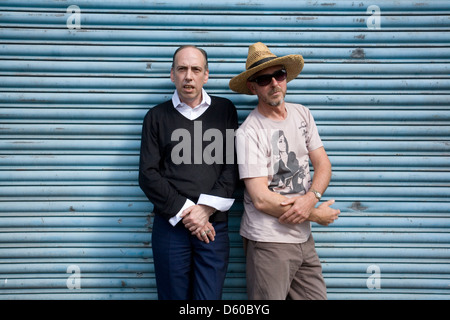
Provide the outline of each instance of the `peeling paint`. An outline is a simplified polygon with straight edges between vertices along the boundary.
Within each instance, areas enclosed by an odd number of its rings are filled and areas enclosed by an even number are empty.
[[[364,49],[360,48],[356,48],[358,49],[353,50],[351,54],[351,58],[356,59],[365,59],[365,54]]]
[[[351,206],[349,208],[355,211],[364,211],[368,209],[368,207],[362,205],[361,202],[357,201],[355,202],[353,202]]]

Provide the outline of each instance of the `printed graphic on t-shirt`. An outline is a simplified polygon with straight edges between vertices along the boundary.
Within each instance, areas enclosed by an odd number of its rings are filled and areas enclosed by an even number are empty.
[[[298,193],[302,194],[306,193],[305,184],[305,178],[307,181],[310,177],[308,173],[308,160],[305,160],[305,163],[299,163],[296,153],[289,150],[289,143],[287,138],[283,131],[284,130],[278,130],[272,133],[271,141],[273,153],[273,175],[272,180],[269,186],[269,189],[280,194],[287,194]]]

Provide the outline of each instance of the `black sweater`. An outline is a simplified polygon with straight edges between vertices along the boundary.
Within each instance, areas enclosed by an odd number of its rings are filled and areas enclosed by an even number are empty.
[[[176,215],[183,206],[187,198],[196,203],[201,193],[227,198],[232,196],[238,179],[237,166],[234,151],[234,132],[238,126],[236,109],[232,102],[224,98],[211,96],[211,105],[201,116],[194,120],[189,120],[177,111],[170,100],[156,106],[149,110],[144,119],[143,124],[140,156],[139,183],[140,187],[154,206],[154,212],[163,216],[167,220]],[[210,221],[227,221],[227,212],[217,212],[211,216]],[[215,140],[220,130],[224,154],[217,153],[219,144]],[[208,129],[218,129],[209,131],[214,137],[203,136]],[[213,162],[208,155],[213,155]]]

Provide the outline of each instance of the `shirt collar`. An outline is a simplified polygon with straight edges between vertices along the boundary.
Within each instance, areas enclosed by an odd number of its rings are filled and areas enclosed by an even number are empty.
[[[202,99],[201,103],[197,106],[195,108],[199,107],[204,105],[209,106],[211,105],[211,98],[202,87]],[[178,94],[177,90],[176,89],[172,97],[172,102],[174,107],[177,108],[181,106],[186,106],[186,104],[182,102],[181,101]]]

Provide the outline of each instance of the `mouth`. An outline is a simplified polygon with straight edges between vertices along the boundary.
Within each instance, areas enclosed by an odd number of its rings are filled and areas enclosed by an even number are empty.
[[[277,96],[282,93],[280,90],[275,90],[273,91],[272,91],[268,94],[271,96]]]
[[[282,92],[281,88],[277,87],[273,88],[269,93],[270,95],[274,95],[278,93],[281,93]]]
[[[189,91],[195,89],[195,87],[191,85],[184,85],[183,88],[184,89]]]

